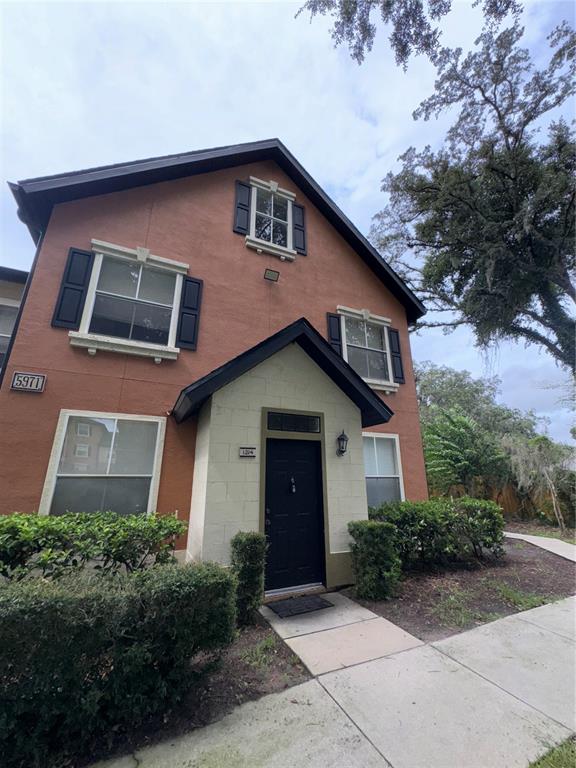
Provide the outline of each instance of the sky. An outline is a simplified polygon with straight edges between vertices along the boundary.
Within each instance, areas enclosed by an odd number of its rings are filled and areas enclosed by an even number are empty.
[[[409,147],[440,146],[450,122],[449,115],[427,123],[413,121],[412,112],[433,90],[435,71],[423,57],[412,59],[406,72],[396,66],[383,28],[362,66],[352,60],[346,47],[333,48],[329,18],[295,17],[300,4],[287,2],[169,3],[100,2],[34,3],[5,1],[0,3],[0,264],[28,270],[34,255],[33,241],[16,215],[16,206],[5,182],[84,168],[278,136],[362,232],[369,234],[372,216],[386,204],[380,183],[387,172],[398,168],[398,157]],[[484,354],[477,349],[470,329],[461,328],[447,336],[435,328],[410,337],[414,358],[469,371],[475,376],[499,376],[502,381],[500,402],[524,410],[532,409],[542,420],[542,429],[555,439],[568,441],[572,417],[566,403],[566,374],[539,348],[506,342]],[[575,20],[572,2],[527,0],[524,13],[525,41],[537,63],[545,64],[547,54],[546,36],[561,19]],[[464,0],[454,0],[454,9],[442,24],[443,44],[471,49],[483,23],[479,10]]]

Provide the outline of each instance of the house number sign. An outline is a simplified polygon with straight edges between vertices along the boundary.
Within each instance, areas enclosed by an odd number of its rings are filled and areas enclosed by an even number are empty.
[[[11,384],[11,389],[13,390],[36,393],[41,393],[44,391],[46,380],[46,375],[22,372],[14,372]]]
[[[239,447],[239,458],[256,458],[256,447]]]

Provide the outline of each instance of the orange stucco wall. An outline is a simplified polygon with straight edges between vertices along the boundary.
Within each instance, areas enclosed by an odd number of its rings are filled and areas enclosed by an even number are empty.
[[[46,233],[0,395],[0,512],[37,510],[60,408],[165,416],[185,386],[303,315],[326,336],[326,313],[335,311],[338,304],[358,308],[389,317],[400,332],[406,380],[397,393],[383,397],[395,414],[388,424],[372,430],[399,434],[406,496],[413,499],[427,498],[427,492],[408,334],[404,308],[282,171],[272,162],[249,165],[59,205],[55,207]],[[67,330],[52,328],[50,324],[69,247],[90,249],[91,237],[128,247],[144,246],[157,255],[189,263],[189,274],[205,281],[197,352],[182,351],[178,360],[155,365],[152,360],[99,351],[95,357],[69,345]],[[246,249],[243,237],[232,232],[235,180],[250,176],[274,180],[294,192],[306,208],[307,254],[290,263]],[[177,425],[168,418],[158,504],[160,514],[179,510],[179,516],[186,520],[190,505],[196,424]],[[42,395],[11,392],[9,386],[14,369],[47,374],[47,387]],[[277,285],[263,280],[265,267],[277,268],[281,274]]]

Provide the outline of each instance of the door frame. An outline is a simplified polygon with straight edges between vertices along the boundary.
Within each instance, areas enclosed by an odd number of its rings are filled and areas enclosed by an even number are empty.
[[[320,443],[320,451],[322,479],[321,487],[322,491],[323,524],[324,546],[324,559],[322,570],[324,575],[322,584],[326,585],[327,579],[327,567],[329,551],[330,530],[329,526],[326,461],[325,447],[324,414],[320,412],[272,407],[263,407],[261,417],[260,476],[260,499],[259,532],[265,534],[266,481],[267,463],[267,442],[268,438],[284,440],[314,441]],[[268,429],[268,412],[275,412],[320,417],[320,433],[284,431]]]

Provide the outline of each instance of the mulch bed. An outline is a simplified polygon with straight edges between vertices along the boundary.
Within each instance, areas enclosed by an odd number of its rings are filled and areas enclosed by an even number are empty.
[[[383,601],[367,601],[356,598],[352,588],[346,590],[346,594],[377,614],[391,621],[415,636],[427,642],[438,640],[508,615],[576,593],[576,564],[525,542],[508,540],[505,544],[506,554],[503,558],[456,567],[433,573],[412,572],[405,575],[401,583],[396,597]]]
[[[266,694],[278,692],[308,680],[311,676],[300,661],[268,625],[262,620],[261,624],[241,630],[238,637],[220,658],[210,657],[196,660],[199,677],[198,685],[192,687],[188,697],[173,711],[162,718],[153,720],[129,735],[119,734],[107,748],[98,754],[94,752],[84,760],[74,763],[74,767],[91,763],[97,760],[134,752],[162,740],[175,737],[207,725],[222,718],[240,704],[257,699]]]

